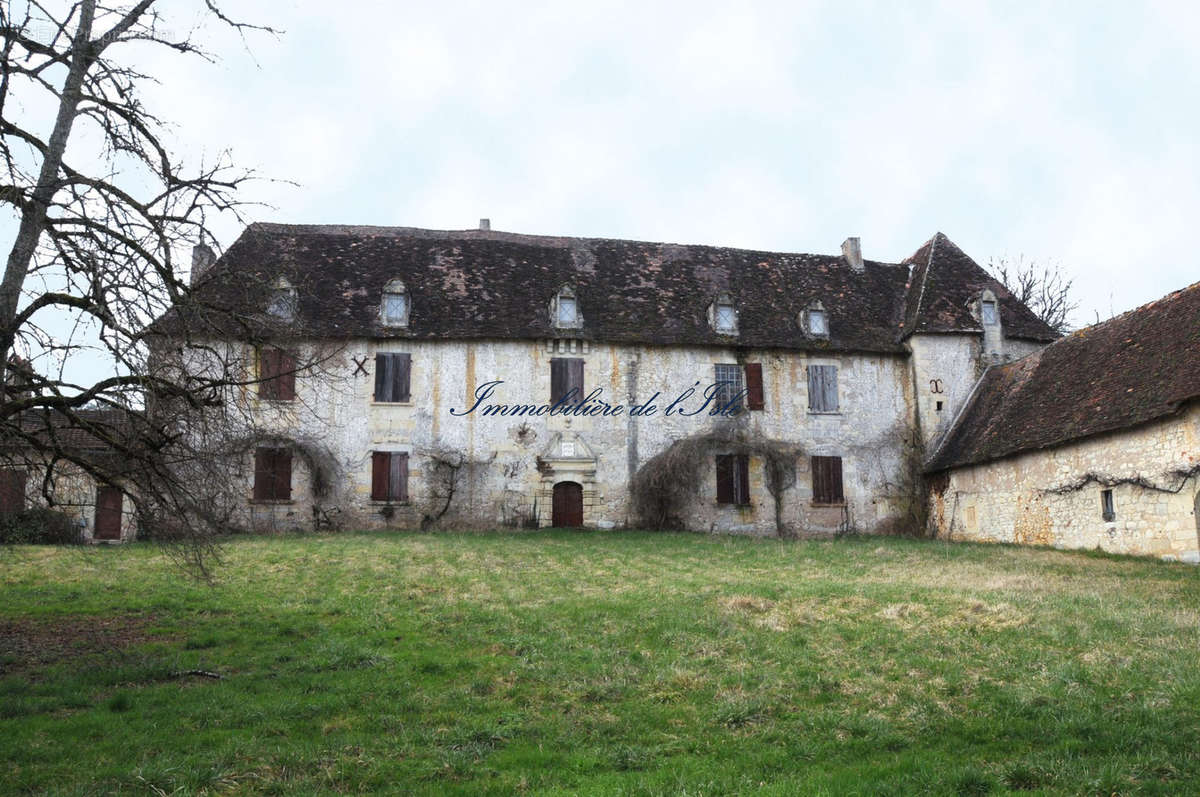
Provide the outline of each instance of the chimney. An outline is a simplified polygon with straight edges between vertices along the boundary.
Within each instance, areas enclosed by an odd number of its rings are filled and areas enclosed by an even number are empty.
[[[857,272],[862,272],[864,269],[864,264],[861,252],[860,242],[860,238],[856,237],[849,237],[842,244],[842,252],[845,259],[852,269]]]
[[[479,230],[484,231],[490,231],[490,219],[486,218],[481,218],[479,221]]]
[[[194,246],[192,252],[192,260],[190,280],[190,285],[195,285],[201,276],[216,261],[216,256],[213,250],[202,241]]]

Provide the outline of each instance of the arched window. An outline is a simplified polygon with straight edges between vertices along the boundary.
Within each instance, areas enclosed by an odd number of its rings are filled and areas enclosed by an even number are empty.
[[[268,314],[283,320],[293,320],[296,314],[297,298],[295,289],[285,277],[278,277],[272,285],[266,310]]]
[[[382,323],[388,326],[407,327],[409,319],[409,300],[404,283],[397,278],[388,282],[384,287],[381,303],[381,308],[380,312]]]
[[[721,334],[736,335],[738,331],[738,314],[731,297],[726,293],[722,293],[714,301],[710,308],[710,323],[715,331]]]
[[[576,293],[571,286],[563,286],[555,296],[551,304],[551,315],[552,325],[559,328],[578,328],[582,326],[583,320],[578,304]]]
[[[829,337],[829,321],[828,314],[820,301],[813,301],[802,314],[802,326],[807,335],[814,337]]]

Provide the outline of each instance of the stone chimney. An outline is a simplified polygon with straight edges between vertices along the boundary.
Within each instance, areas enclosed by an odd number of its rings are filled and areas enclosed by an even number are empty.
[[[488,231],[491,229],[490,224],[490,219],[486,218],[481,218],[479,221],[479,231]]]
[[[860,238],[856,237],[848,237],[841,246],[843,255],[845,259],[852,269],[857,272],[862,272],[864,269],[864,264],[861,252],[860,242]]]
[[[192,259],[190,281],[190,285],[195,285],[201,276],[216,261],[216,256],[213,250],[207,245],[202,242],[194,246],[192,252]]]

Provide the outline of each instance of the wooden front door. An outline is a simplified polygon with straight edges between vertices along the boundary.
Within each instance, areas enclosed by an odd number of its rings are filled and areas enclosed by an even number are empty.
[[[119,488],[108,486],[100,486],[97,491],[96,505],[94,525],[94,538],[101,540],[119,540],[121,536],[121,526],[123,495]]]
[[[574,482],[561,482],[554,485],[553,491],[552,514],[552,525],[556,527],[579,527],[583,525],[583,507],[582,486]]]

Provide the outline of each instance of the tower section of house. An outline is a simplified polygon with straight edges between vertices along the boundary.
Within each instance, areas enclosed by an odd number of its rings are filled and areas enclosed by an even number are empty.
[[[932,449],[967,401],[979,377],[989,367],[1022,358],[1060,337],[1031,311],[941,232],[937,234],[903,262],[911,267],[911,277],[906,296],[900,334],[911,353],[917,420],[925,447]]]
[[[665,526],[759,534],[891,530],[903,521],[915,437],[921,437],[911,350],[902,325],[910,294],[910,266],[864,260],[857,239],[847,239],[840,255],[796,254],[632,241],[531,236],[497,231],[254,224],[206,270],[195,286],[195,299],[222,310],[223,321],[191,325],[190,346],[243,361],[246,378],[225,399],[239,410],[221,450],[241,452],[240,515],[253,528],[306,528],[328,522],[350,527]],[[970,386],[978,358],[948,359],[941,374],[952,385]],[[176,314],[155,326],[167,338],[187,322]],[[183,358],[200,368],[205,355]]]

